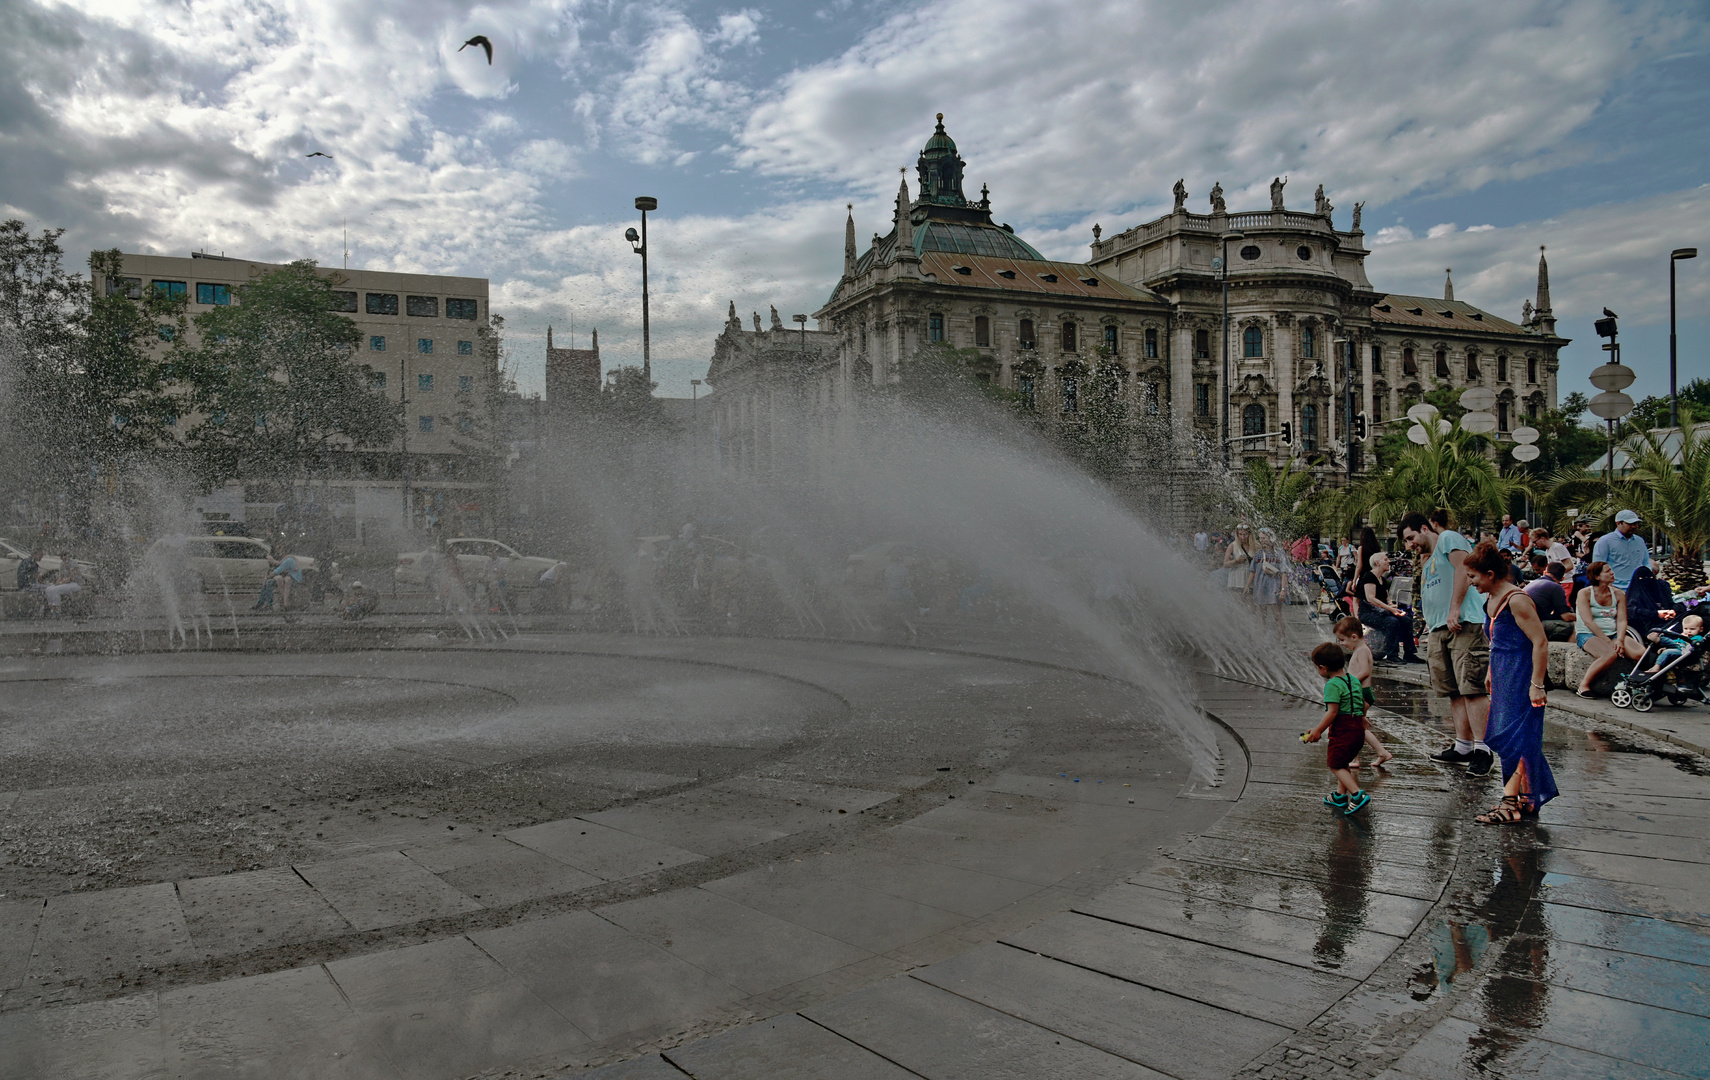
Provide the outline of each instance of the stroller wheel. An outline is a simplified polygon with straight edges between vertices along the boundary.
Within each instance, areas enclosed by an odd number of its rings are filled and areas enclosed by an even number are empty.
[[[1610,703],[1619,708],[1626,708],[1634,706],[1635,695],[1623,681],[1613,689],[1610,696]]]
[[[1638,712],[1648,712],[1653,708],[1654,704],[1653,696],[1647,688],[1641,688],[1632,693],[1631,707]]]

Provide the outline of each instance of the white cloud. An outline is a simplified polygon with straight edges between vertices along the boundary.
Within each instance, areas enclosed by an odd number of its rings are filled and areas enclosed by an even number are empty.
[[[1427,232],[1427,238],[1432,239],[1436,239],[1453,235],[1458,231],[1458,226],[1454,223],[1442,223],[1432,226]]]
[[[612,127],[624,131],[623,154],[647,165],[665,161],[686,162],[674,140],[678,130],[690,127],[733,132],[745,116],[752,93],[745,86],[717,78],[720,52],[758,38],[759,13],[750,11],[722,17],[716,30],[705,34],[682,12],[663,10],[655,13],[656,26],[640,47],[638,63],[620,79],[610,109]]]

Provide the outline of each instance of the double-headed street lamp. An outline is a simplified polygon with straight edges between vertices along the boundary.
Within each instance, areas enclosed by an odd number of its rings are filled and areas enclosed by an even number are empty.
[[[1697,248],[1679,248],[1671,253],[1670,268],[1670,426],[1679,426],[1677,399],[1676,370],[1677,362],[1676,303],[1676,265],[1680,260],[1696,258],[1698,253]]]
[[[1230,231],[1220,234],[1222,252],[1218,267],[1221,272],[1222,302],[1222,400],[1221,433],[1223,449],[1223,462],[1226,472],[1230,466],[1231,449],[1230,414],[1231,397],[1229,347],[1229,332],[1228,247],[1231,242],[1237,242],[1245,239],[1244,233],[1237,231]]]
[[[639,234],[633,227],[626,230],[625,238],[631,242],[635,252],[641,256],[642,262],[643,338],[644,361],[643,365],[644,381],[651,395],[650,341],[647,245],[647,212],[658,208],[657,198],[644,196],[635,198],[635,207],[641,211],[641,228]]]

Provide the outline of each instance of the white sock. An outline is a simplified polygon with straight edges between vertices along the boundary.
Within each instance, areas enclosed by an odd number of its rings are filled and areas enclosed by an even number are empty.
[[[1455,752],[1463,754],[1471,753],[1474,744],[1468,740],[1456,738],[1454,742]]]
[[[1489,752],[1489,746],[1482,740],[1476,740],[1473,744],[1473,749]]]

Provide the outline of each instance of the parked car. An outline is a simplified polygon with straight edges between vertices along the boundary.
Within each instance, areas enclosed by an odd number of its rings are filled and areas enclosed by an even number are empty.
[[[163,557],[162,552],[181,545],[186,567],[199,580],[204,591],[254,591],[261,587],[269,573],[268,555],[270,546],[266,540],[237,536],[188,536],[157,539],[149,548],[149,557]],[[319,569],[313,557],[296,554],[296,563],[304,578],[304,585],[312,588]]]
[[[12,591],[17,589],[17,566],[29,556],[26,550],[0,538],[0,590]],[[39,576],[46,580],[51,572],[56,572],[62,567],[59,553],[47,554],[46,552],[54,549],[52,545],[44,545],[44,555],[40,562]],[[96,565],[83,559],[74,559],[81,572],[86,587],[95,588],[99,582]]]
[[[507,545],[493,540],[474,538],[458,538],[445,541],[443,554],[431,548],[418,552],[400,553],[394,573],[396,584],[403,586],[426,587],[433,562],[439,557],[456,557],[466,581],[473,583],[485,572],[491,559],[502,557],[510,560],[507,572],[507,586],[511,589],[526,589],[535,587],[541,574],[556,563],[557,559],[523,556]]]

